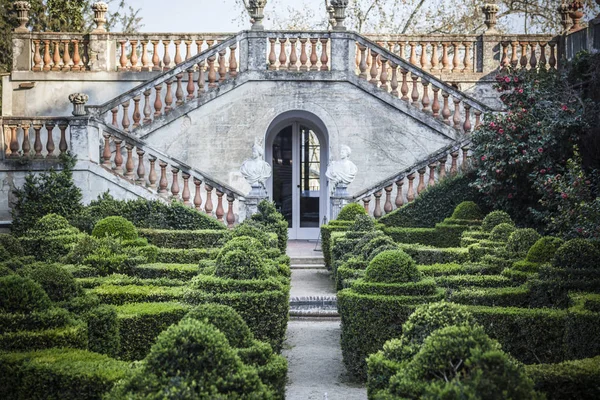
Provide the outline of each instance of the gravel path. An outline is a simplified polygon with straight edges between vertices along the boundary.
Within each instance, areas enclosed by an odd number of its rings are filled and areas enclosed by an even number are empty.
[[[292,272],[292,283],[290,293],[290,297],[319,296],[335,296],[334,284],[330,276],[330,272],[324,269],[294,269]]]

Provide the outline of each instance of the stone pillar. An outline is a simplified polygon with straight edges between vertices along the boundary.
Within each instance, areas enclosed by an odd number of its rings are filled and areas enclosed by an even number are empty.
[[[333,194],[330,198],[331,207],[330,214],[330,220],[333,220],[337,218],[342,208],[347,204],[351,202],[350,196],[347,190],[347,186],[345,186],[338,184],[335,189]]]
[[[252,25],[251,30],[264,30],[264,25],[263,27],[262,21],[264,17],[264,9],[268,0],[249,0],[247,6],[247,10],[251,18]]]
[[[495,0],[492,0],[485,3],[481,10],[484,12],[485,18],[486,31],[480,37],[480,43],[477,47],[475,71],[480,71],[484,73],[494,73],[500,66],[500,60],[494,56],[501,53],[501,44],[500,46],[501,37],[496,28],[497,21],[496,16],[499,9]]]
[[[265,33],[260,31],[249,31],[247,34],[247,40],[240,42],[240,72],[249,71],[262,71],[267,69],[266,61],[267,53],[267,42]]]
[[[94,21],[96,25],[95,29],[91,33],[97,34],[106,32],[105,24],[106,22],[106,13],[108,10],[108,4],[102,1],[92,3],[92,9],[94,12]]]
[[[99,34],[89,34],[89,45],[88,50],[90,71],[115,71],[117,66],[116,51],[116,47],[117,43],[113,40],[111,38],[109,33],[103,33]]]
[[[87,114],[85,109],[85,105],[89,99],[89,95],[82,93],[74,93],[69,96],[69,100],[73,105],[73,110],[72,114],[75,116],[82,116]]]
[[[77,157],[77,161],[90,161],[99,164],[101,163],[100,154],[100,146],[103,140],[102,133],[99,128],[88,124],[88,117],[82,116],[84,117],[73,118],[69,120],[69,127],[70,141],[69,152]]]
[[[23,33],[28,33],[29,31],[26,25],[30,19],[28,14],[31,7],[30,3],[27,1],[16,1],[13,6],[15,11],[17,11],[17,19],[20,23],[19,27],[15,28],[14,32]]]
[[[346,16],[346,9],[348,4],[348,0],[330,0],[331,7],[333,8],[333,16],[336,22],[334,27],[333,25],[333,30],[342,31],[346,30],[344,23]]]
[[[332,72],[342,72],[354,74],[355,68],[355,57],[356,45],[349,34],[344,32],[333,32],[330,34],[331,42],[331,58],[330,63]]]

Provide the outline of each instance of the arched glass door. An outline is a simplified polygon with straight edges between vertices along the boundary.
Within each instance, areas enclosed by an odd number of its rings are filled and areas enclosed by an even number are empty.
[[[322,216],[326,214],[327,205],[323,163],[325,150],[321,145],[318,133],[310,127],[299,122],[295,122],[281,128],[273,140],[271,149],[273,170],[271,195],[276,206],[288,222],[290,239],[317,239]]]

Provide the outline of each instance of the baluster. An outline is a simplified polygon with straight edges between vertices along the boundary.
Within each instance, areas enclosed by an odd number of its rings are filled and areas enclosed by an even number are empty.
[[[520,66],[522,68],[526,68],[528,63],[527,50],[528,42],[520,42],[521,51]]]
[[[408,87],[407,78],[408,70],[405,69],[401,67],[402,80],[401,91],[402,96],[401,99],[407,102],[409,101],[408,93],[409,89]]]
[[[370,51],[372,59],[371,67],[370,72],[371,79],[368,81],[376,86],[377,86],[378,82],[377,76],[378,74],[377,62],[378,54],[372,48]]]
[[[117,174],[122,175],[123,173],[122,163],[123,165],[123,159],[121,151],[121,146],[122,140],[117,138],[114,138],[113,140],[115,144],[115,155],[114,160],[115,166],[113,169]]]
[[[398,88],[397,70],[398,66],[394,63],[392,62],[391,61],[390,66],[392,72],[391,85],[391,94],[396,97],[400,96],[399,95]]]
[[[133,98],[134,103],[133,120],[133,129],[135,129],[140,126],[141,115],[139,105],[141,99],[142,98],[138,95]]]
[[[431,187],[435,185],[435,171],[437,164],[436,162],[433,162],[428,165],[429,169],[429,174],[428,187]]]
[[[200,38],[196,40],[197,53],[195,54],[200,54],[202,52],[202,48],[204,41],[204,39]]]
[[[144,71],[151,71],[152,69],[152,64],[150,63],[150,59],[148,53],[148,46],[149,42],[145,41],[140,41],[140,42],[142,46],[142,55],[141,59],[142,65],[141,69]]]
[[[204,89],[205,81],[205,75],[204,77],[205,68],[204,61],[201,61],[198,65],[199,72],[198,77],[198,83],[197,81],[198,87],[198,96],[199,98],[201,94],[205,92],[205,87]]]
[[[457,160],[459,155],[458,151],[454,151],[450,153],[451,157],[451,163],[450,174],[451,176],[455,176],[456,175],[458,170],[457,165]]]
[[[411,97],[412,101],[411,105],[417,107],[419,106],[419,94],[417,86],[417,81],[419,78],[417,75],[411,72],[412,86],[412,90]]]
[[[453,67],[452,71],[454,72],[458,72],[459,70],[459,66],[460,64],[458,47],[460,43],[458,42],[453,42],[451,43],[453,50],[453,58],[452,63]]]
[[[54,40],[53,42],[54,46],[53,57],[53,64],[52,71],[61,71],[63,66],[62,62],[62,58],[60,55],[60,50],[59,48],[60,44],[60,40]]]
[[[30,156],[31,146],[29,134],[30,124],[26,123],[25,122],[22,126],[23,135],[22,150],[23,157],[28,157]]]
[[[317,52],[317,48],[318,38],[310,38],[311,47],[310,62],[311,63],[310,70],[313,71],[318,71],[317,60],[318,62]]]
[[[502,68],[506,68],[509,65],[510,61],[508,55],[508,47],[509,43],[507,42],[501,42],[502,47],[501,66]]]
[[[43,67],[43,71],[47,71],[51,70],[52,66],[52,59],[50,55],[50,41],[48,40],[43,40],[44,45],[44,49],[43,62],[44,63]]]
[[[160,116],[161,116],[162,112],[162,103],[161,98],[162,82],[154,87],[155,89],[155,95],[154,110],[155,108],[154,117],[155,119]]]
[[[463,129],[465,133],[466,133],[470,132],[472,127],[470,119],[470,110],[471,106],[469,104],[465,102],[464,104],[465,114],[465,120],[463,125]]]
[[[230,51],[229,64],[229,76],[234,79],[237,75],[237,70],[238,64],[237,66],[236,52],[237,46],[238,45],[234,44],[230,46],[229,47]]]
[[[431,64],[428,57],[427,58],[427,53],[428,43],[426,42],[422,42],[420,43],[421,49],[421,55],[420,60],[421,68],[425,70],[430,70],[431,68]]]
[[[464,42],[463,44],[465,48],[465,52],[463,64],[464,64],[463,72],[472,72],[473,63],[472,62],[471,55],[471,51],[472,43],[470,42]]]
[[[447,155],[445,155],[437,160],[440,162],[438,178],[438,182],[443,180],[445,178],[446,174],[446,169]]]
[[[419,178],[419,182],[417,188],[417,194],[420,195],[425,188],[425,179],[426,167],[424,167],[418,170]]]
[[[173,100],[171,87],[173,82],[173,79],[169,79],[171,80],[166,81],[166,91],[164,100],[165,104],[165,114],[168,114],[172,109],[171,105]]]
[[[179,193],[180,189],[179,186],[178,177],[179,169],[175,167],[172,167],[172,174],[171,195],[171,200],[175,201],[180,199],[179,198]]]
[[[511,58],[510,63],[513,68],[516,68],[518,64],[517,47],[519,43],[517,41],[513,41],[510,43],[511,47]]]
[[[72,70],[75,71],[82,71],[86,68],[82,65],[82,61],[80,53],[79,44],[79,40],[77,39],[73,39],[72,42],[74,47],[73,52],[73,65]]]
[[[301,47],[300,61],[300,65],[299,69],[302,73],[308,71],[308,65],[307,67],[308,57],[306,47],[307,38],[300,38],[299,40]]]
[[[296,46],[297,39],[295,38],[291,38],[289,39],[290,43],[290,55],[289,59],[288,70],[293,72],[298,71],[297,63]]]
[[[371,200],[371,198],[370,196],[362,199],[363,203],[363,206],[367,215],[370,215],[369,204]]]
[[[190,59],[192,56],[192,52],[191,48],[192,40],[184,40],[184,41],[186,48],[186,54],[185,59],[186,61]]]
[[[70,71],[71,69],[71,62],[72,64],[70,53],[70,47],[69,45],[70,41],[68,40],[62,40],[63,46],[63,65],[61,70],[64,71]]]
[[[448,99],[449,97],[449,93],[442,91],[443,103],[442,114],[442,118],[445,123],[449,125],[450,125],[450,121],[449,118],[451,114],[449,107],[449,103]]]
[[[403,206],[404,202],[402,190],[404,181],[404,178],[402,178],[397,181],[396,180],[397,191],[395,201],[396,208],[399,208]]]
[[[205,210],[206,214],[211,215],[212,215],[213,206],[212,199],[212,195],[211,193],[213,189],[214,188],[206,183],[205,184],[205,189],[207,194],[207,198],[205,204]]]
[[[474,111],[476,119],[475,122],[475,129],[477,129],[481,124],[481,116],[482,112],[479,110],[477,109]]]
[[[399,50],[398,51],[399,57],[403,59],[404,61],[405,57],[405,42],[403,41],[398,41]]]
[[[377,219],[381,217],[382,216],[381,203],[382,191],[380,190],[375,193],[374,194],[375,200],[375,204],[373,216]]]
[[[34,64],[32,68],[32,71],[38,72],[42,70],[42,66],[41,64],[42,60],[40,52],[40,40],[33,40],[34,46],[34,55],[33,60]]]
[[[131,65],[131,70],[135,71],[139,71],[141,69],[138,65],[137,44],[137,40],[130,40],[131,46],[131,59],[130,57]]]
[[[442,58],[442,67],[441,72],[449,72],[450,70],[450,63],[448,53],[448,43],[444,42],[442,42],[442,47],[443,51]]]
[[[201,211],[202,200],[200,187],[202,182],[202,181],[194,177],[193,181],[195,186],[194,207],[199,211]]]
[[[228,194],[227,197],[228,207],[226,216],[226,220],[228,228],[233,228],[235,221],[235,216],[233,212],[233,204],[235,199],[233,196]]]
[[[138,147],[137,149],[136,147],[136,152],[138,156],[137,178],[136,183],[139,185],[144,185],[145,183],[145,172],[144,159],[143,159],[145,152],[144,150]]]
[[[530,42],[531,52],[530,60],[529,62],[531,69],[536,69],[537,65],[536,51],[537,43],[535,42]]]
[[[34,143],[34,152],[35,150],[34,158],[38,159],[43,157],[42,153],[41,153],[43,148],[41,140],[41,136],[40,132],[43,125],[39,124],[34,124],[33,127],[35,136]]]
[[[182,85],[182,81],[183,75],[184,74],[180,73],[176,75],[177,82],[176,91],[176,106],[181,106],[184,102],[184,95]]]
[[[433,95],[432,112],[433,117],[438,118],[439,116],[440,107],[439,98],[439,92],[440,88],[436,86],[432,86]]]
[[[409,62],[414,65],[416,66],[417,65],[416,48],[416,43],[414,42],[409,42],[410,48],[411,46],[410,53]]]
[[[118,128],[118,119],[117,121],[118,113],[118,106],[111,109],[112,117],[112,121],[111,123],[113,126]]]
[[[181,51],[180,50],[181,40],[176,40],[174,41],[175,47],[175,52],[174,61],[175,65],[177,65],[181,63],[182,61]]]
[[[539,43],[540,47],[540,67],[543,69],[547,69],[547,65],[546,50],[547,42],[541,42]]]
[[[383,207],[385,214],[386,214],[390,213],[393,209],[393,207],[391,201],[391,193],[393,189],[393,185],[389,185],[384,188],[386,197],[385,198],[384,209]]]
[[[287,40],[286,38],[279,38],[279,42],[280,46],[279,55],[278,62],[279,60],[278,70],[283,70],[287,69],[286,65],[287,61],[287,57],[285,47]]]
[[[163,70],[167,70],[170,69],[171,59],[168,50],[171,40],[166,40],[162,40],[164,50],[163,61]]]
[[[152,90],[148,89],[143,92],[144,96],[144,116],[143,123],[144,125],[148,124],[152,122],[151,115],[152,112],[150,104],[150,97]]]
[[[118,71],[122,71],[127,70],[127,63],[128,61],[126,53],[126,46],[127,40],[120,40],[119,42],[121,46],[121,53],[119,61],[120,65],[117,67]]]
[[[557,61],[555,53],[555,50],[556,42],[552,41],[553,42],[549,42],[550,50],[549,65],[551,69],[555,69],[557,65]]]
[[[125,165],[125,171],[126,171],[124,175],[126,179],[133,180],[134,178],[134,164],[132,151],[134,146],[130,143],[126,143],[125,148],[126,146],[127,158]]]
[[[462,171],[467,171],[469,166],[469,160],[468,153],[469,149],[470,149],[468,145],[466,145],[461,148],[462,152],[462,162],[461,167]]]
[[[222,50],[218,52],[219,56],[218,58],[218,62],[219,68],[218,66],[219,79],[219,83],[223,82],[225,80],[227,71],[226,66],[226,49],[222,49]]]
[[[415,178],[415,173],[413,172],[407,176],[408,181],[407,200],[409,203],[413,201],[414,201],[415,197],[413,182]]]
[[[125,132],[129,132],[130,121],[129,118],[128,109],[130,104],[130,100],[127,100],[121,104],[123,108],[122,125],[122,127]]]
[[[432,42],[431,45],[432,45],[431,64],[431,71],[436,73],[439,68],[439,64],[438,47],[439,43],[437,42]]]
[[[54,153],[55,147],[53,139],[53,130],[55,125],[54,122],[47,122],[45,125],[47,132],[47,141],[46,146],[47,154],[46,158],[53,158],[55,157]]]
[[[8,126],[8,129],[10,129],[11,136],[9,145],[10,155],[9,153],[9,158],[16,158],[20,156],[19,153],[19,144],[17,134],[17,126]]]
[[[358,46],[360,51],[360,55],[359,70],[360,71],[359,78],[365,79],[366,81],[367,77],[367,56],[366,51],[367,47],[360,44]]]
[[[112,164],[111,160],[112,154],[110,146],[110,140],[111,136],[110,133],[104,132],[103,131],[104,145],[103,154],[102,156],[103,160],[102,165],[103,165],[108,168],[112,168]]]
[[[68,149],[66,138],[66,128],[68,127],[68,123],[66,122],[60,122],[58,126],[59,126],[60,133],[59,150],[61,155],[66,153]]]
[[[188,75],[188,79],[186,89],[188,94],[187,96],[187,100],[191,100],[195,97],[194,90],[195,92],[194,77],[194,72],[193,68],[191,68],[187,70]]]
[[[153,156],[149,156],[150,169],[148,179],[148,188],[155,190],[157,187],[156,183],[157,179],[157,176],[155,167],[155,163],[157,159],[157,158]]]
[[[387,92],[389,91],[388,82],[387,62],[388,60],[382,57],[381,58],[381,65],[380,84],[380,88]]]
[[[277,59],[275,51],[276,42],[277,38],[269,38],[270,45],[270,49],[268,57],[269,66],[269,70],[275,70],[278,68],[277,67],[276,63]]]
[[[218,190],[216,191],[217,199],[217,207],[215,213],[217,220],[223,222],[224,211],[223,206],[223,197],[224,193]]]
[[[183,174],[182,172],[183,184],[183,189],[182,196],[183,204],[187,206],[192,206],[192,203],[190,202],[190,198],[189,181],[190,175],[184,172]]]
[[[425,80],[422,80],[423,90],[422,105],[422,109],[423,111],[428,113],[430,112],[429,108],[430,104],[430,101],[428,93],[428,88],[429,82]]]
[[[216,78],[216,73],[214,64],[216,59],[217,58],[213,55],[208,58],[208,82],[209,82],[208,86],[209,88],[213,88],[217,87]]]
[[[460,104],[461,100],[457,98],[453,98],[454,102],[454,107],[453,124],[455,129],[460,129],[461,125],[460,108]]]
[[[160,41],[158,40],[152,40],[151,42],[153,46],[152,67],[152,71],[161,71],[160,61],[159,52],[159,45]]]
[[[159,183],[159,187],[158,192],[160,196],[164,198],[168,198],[168,193],[167,189],[168,185],[168,181],[166,176],[167,172],[166,171],[167,163],[161,160],[159,164],[161,170]]]
[[[329,70],[328,63],[328,53],[327,55],[328,39],[326,38],[321,38],[320,40],[322,47],[321,60],[320,58],[321,63],[321,67],[320,70],[323,71],[327,71]]]

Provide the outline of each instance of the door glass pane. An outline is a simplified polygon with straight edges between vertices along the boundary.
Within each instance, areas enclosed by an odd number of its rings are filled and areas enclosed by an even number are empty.
[[[299,163],[300,171],[300,227],[319,228],[320,182],[320,144],[316,135],[313,131],[306,127],[301,125],[299,138],[300,140],[300,154],[301,162]]]
[[[287,220],[289,228],[293,228],[292,220],[293,210],[292,162],[293,138],[292,125],[281,130],[274,140],[272,149],[273,159],[272,165],[273,167],[273,199],[277,209],[284,217]]]

